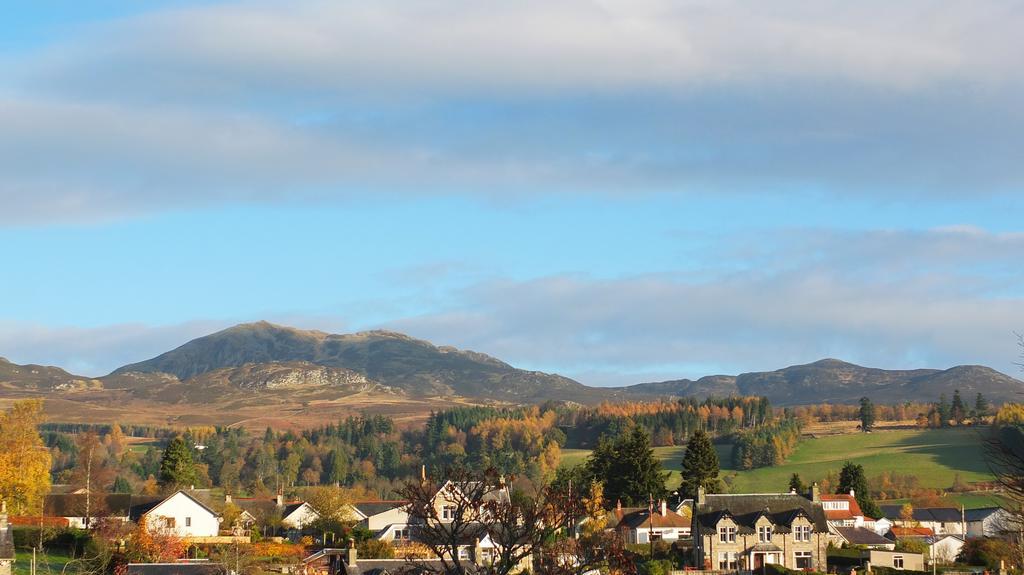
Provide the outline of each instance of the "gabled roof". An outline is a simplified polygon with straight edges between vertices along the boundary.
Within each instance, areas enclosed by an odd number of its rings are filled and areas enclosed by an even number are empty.
[[[855,545],[864,545],[868,546],[877,545],[893,545],[893,541],[878,534],[872,530],[861,527],[836,527],[835,530],[841,538],[850,544]]]
[[[694,511],[697,524],[702,533],[714,532],[718,521],[729,515],[737,524],[740,532],[752,532],[756,522],[762,517],[766,517],[779,532],[788,532],[793,522],[797,517],[804,516],[814,525],[816,531],[826,532],[828,528],[824,512],[819,502],[814,502],[802,495],[789,493],[778,493],[774,494],[707,494],[703,503],[697,505]]]
[[[836,494],[830,495],[822,494],[820,497],[823,502],[828,501],[845,501],[849,509],[840,509],[836,510],[830,509],[824,509],[827,520],[851,520],[857,517],[863,517],[864,515],[855,497],[849,494]]]
[[[352,507],[365,517],[370,517],[376,515],[402,507],[408,504],[408,501],[398,500],[384,500],[382,501],[364,501],[351,503]]]
[[[183,495],[206,511],[211,515],[215,517],[219,517],[219,513],[195,496],[190,494],[184,490],[179,490],[153,505],[140,514],[141,516],[145,516],[179,494]]]
[[[653,514],[653,519],[648,509],[642,509],[623,516],[617,525],[633,529],[643,529],[651,527],[652,523],[654,528],[688,528],[692,525],[690,520],[675,512],[668,509],[664,516],[657,509]]]
[[[981,521],[1004,510],[1000,507],[986,507],[988,508],[968,509],[964,512],[966,522],[967,521]]]

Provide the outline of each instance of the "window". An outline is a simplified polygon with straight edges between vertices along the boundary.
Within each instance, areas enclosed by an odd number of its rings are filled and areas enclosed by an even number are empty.
[[[451,521],[455,519],[456,514],[457,510],[456,506],[452,505],[444,505],[442,508],[442,520],[446,520]]]
[[[720,552],[718,555],[718,564],[719,570],[733,570],[738,569],[738,552]]]
[[[191,527],[191,517],[186,517],[185,520],[185,526],[187,527]]]
[[[736,527],[719,527],[719,541],[723,543],[734,543],[736,540]]]
[[[650,535],[650,540],[653,541],[658,541],[662,540],[663,536],[661,531],[652,531]]]
[[[893,555],[893,568],[900,570],[904,569],[904,559],[902,555]]]
[[[772,526],[758,526],[758,538],[759,542],[771,542],[772,532]]]
[[[795,527],[794,534],[794,540],[798,542],[807,542],[811,541],[811,525],[799,525]]]
[[[410,540],[410,533],[408,528],[398,528],[400,529],[395,529],[394,534],[394,540],[406,541]]]
[[[795,567],[798,569],[812,569],[812,552],[808,551],[799,551],[795,553]]]
[[[469,549],[466,547],[460,547],[458,550],[458,558],[461,560],[468,560],[469,558]]]

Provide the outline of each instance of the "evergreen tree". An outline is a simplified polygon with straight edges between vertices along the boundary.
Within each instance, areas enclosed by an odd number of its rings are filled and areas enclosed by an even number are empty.
[[[165,450],[160,463],[159,474],[159,483],[162,488],[169,490],[188,487],[194,484],[196,480],[196,470],[191,451],[188,446],[182,438],[176,437],[170,442]]]
[[[946,427],[950,418],[951,410],[950,406],[945,394],[941,394],[939,402],[937,406],[937,412],[940,422],[940,427]]]
[[[865,396],[860,399],[860,407],[859,414],[862,430],[864,433],[871,431],[874,425],[876,417],[875,407],[870,399]]]
[[[111,493],[132,494],[132,489],[131,485],[123,476],[119,475],[115,478],[111,488]]]
[[[804,494],[807,490],[806,486],[799,475],[800,474],[794,473],[790,476],[789,485],[789,490],[799,494]]]
[[[989,410],[989,405],[986,398],[979,392],[976,396],[975,403],[975,408],[976,416],[980,418],[986,416]]]
[[[865,476],[863,466],[847,461],[840,472],[839,483],[836,493],[841,494],[848,493],[853,490],[857,502],[865,516],[874,517],[876,518],[880,516],[880,510],[870,496],[868,484],[867,480]]]
[[[966,417],[967,413],[966,408],[962,400],[959,389],[956,389],[953,396],[951,411],[952,418],[957,425],[961,425]]]
[[[647,502],[650,497],[658,499],[668,494],[664,484],[669,474],[663,471],[660,460],[655,456],[651,444],[650,437],[642,427],[634,426],[613,440],[603,436],[587,462],[587,471],[590,478],[603,484],[606,499],[610,501],[620,501],[624,504],[633,505]]]
[[[681,475],[682,479],[679,490],[682,499],[695,498],[699,487],[703,486],[707,493],[714,493],[720,490],[720,481],[718,477],[720,469],[718,455],[708,435],[703,430],[697,429],[691,436],[687,444],[682,463]]]

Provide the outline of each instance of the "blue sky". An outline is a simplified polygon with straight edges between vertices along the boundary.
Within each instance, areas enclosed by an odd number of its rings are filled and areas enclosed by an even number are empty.
[[[1018,34],[1024,8],[1001,2],[778,2],[682,2],[554,1],[482,5],[467,1],[376,2],[44,2],[11,4],[0,26],[0,251],[7,277],[0,278],[0,356],[98,375],[234,323],[261,319],[332,331],[391,328],[440,343],[487,352],[519,366],[554,371],[600,385],[775,368],[828,356],[892,368],[982,363],[1016,374],[1016,331],[1024,331],[1024,229],[1024,120]]]

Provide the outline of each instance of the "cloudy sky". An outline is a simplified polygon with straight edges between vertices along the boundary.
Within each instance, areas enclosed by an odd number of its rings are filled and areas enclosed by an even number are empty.
[[[598,385],[767,369],[829,357],[893,368],[982,363],[1016,375],[1016,331],[1024,331],[1024,74],[1024,3],[1001,1],[932,1],[530,0],[503,3],[451,0],[236,2],[105,0],[42,0],[6,6],[0,33],[0,356],[98,375],[234,323],[260,319],[339,332],[383,328],[495,355],[521,367],[556,371]]]

